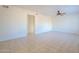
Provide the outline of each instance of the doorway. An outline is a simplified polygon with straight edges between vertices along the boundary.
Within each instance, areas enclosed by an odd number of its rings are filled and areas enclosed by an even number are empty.
[[[33,15],[28,15],[28,34],[35,34],[35,16]]]

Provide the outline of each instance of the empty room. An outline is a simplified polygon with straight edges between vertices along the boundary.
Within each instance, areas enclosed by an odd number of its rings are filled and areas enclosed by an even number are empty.
[[[79,5],[0,5],[0,53],[79,53]]]

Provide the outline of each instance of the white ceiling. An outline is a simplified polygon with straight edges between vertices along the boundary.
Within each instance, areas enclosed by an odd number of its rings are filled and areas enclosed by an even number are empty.
[[[61,10],[61,11],[66,13],[67,14],[79,14],[79,5],[17,5],[17,7],[21,7],[22,8],[34,10],[46,15],[53,16],[51,15],[56,15],[57,11],[57,10]]]

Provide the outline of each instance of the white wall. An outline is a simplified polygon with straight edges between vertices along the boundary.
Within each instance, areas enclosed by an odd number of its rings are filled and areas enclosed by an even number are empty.
[[[11,6],[10,8],[6,8],[0,7],[0,41],[2,41],[10,39],[14,39],[19,37],[23,37],[26,36],[27,30],[26,26],[27,24],[27,20],[26,11],[25,10],[14,7]]]
[[[42,15],[43,14],[38,13],[38,15],[36,15],[34,11],[31,11],[26,9],[22,9],[14,6],[10,6],[10,8],[4,8],[0,6],[0,41],[11,40],[9,39],[14,39],[22,37],[25,37],[26,36],[28,32],[27,33],[28,28],[27,30],[28,26],[27,28],[28,24],[28,20],[27,15],[35,15],[35,21],[36,29],[35,27],[36,34],[47,32],[52,30],[52,26],[51,19],[52,21],[51,17]]]
[[[50,16],[46,16],[39,14],[41,15],[37,15],[36,18],[36,31],[35,29],[36,33],[37,34],[38,34],[46,32],[52,31],[52,18]]]
[[[63,32],[72,33],[79,34],[79,15],[78,14],[74,14],[68,15],[67,14],[63,16],[54,16],[53,19],[53,23],[54,27],[53,25],[53,31]]]

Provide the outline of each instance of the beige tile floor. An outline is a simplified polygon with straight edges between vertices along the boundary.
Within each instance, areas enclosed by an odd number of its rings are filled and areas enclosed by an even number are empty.
[[[32,52],[38,53],[36,52],[40,53],[38,52],[47,53],[52,53],[52,52],[56,53],[54,52],[59,53],[65,53],[63,52],[68,53],[76,53],[77,52],[78,54],[79,50],[79,35],[66,33],[56,32],[49,32],[47,33],[40,34],[38,35],[34,35],[30,34],[26,37],[22,38],[18,38],[18,39],[11,40],[0,42],[0,52],[4,52],[13,53],[11,52],[15,53],[13,52],[17,53],[22,52],[20,53],[25,52],[26,53],[27,52],[31,53]]]

